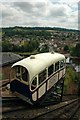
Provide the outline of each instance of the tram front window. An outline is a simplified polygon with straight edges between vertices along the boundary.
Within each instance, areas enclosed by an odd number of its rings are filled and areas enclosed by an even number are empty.
[[[18,65],[16,68],[16,78],[20,79],[20,67]]]
[[[22,80],[26,81],[27,83],[28,79],[28,72],[25,68],[23,72],[22,70]]]
[[[26,82],[28,81],[28,72],[24,67],[18,66],[16,68],[16,77],[18,80],[22,80]]]

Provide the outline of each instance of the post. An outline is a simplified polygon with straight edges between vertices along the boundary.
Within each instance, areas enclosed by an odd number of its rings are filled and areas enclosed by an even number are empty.
[[[63,94],[64,86],[64,78],[62,78],[61,83],[61,94],[60,101],[62,101]]]

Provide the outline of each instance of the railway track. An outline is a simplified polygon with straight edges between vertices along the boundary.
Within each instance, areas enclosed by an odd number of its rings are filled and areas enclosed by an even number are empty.
[[[14,104],[22,102],[19,98],[13,97],[3,97],[2,100],[2,107],[8,106],[11,105],[11,107],[13,103]]]
[[[51,109],[46,112],[42,113],[41,114],[36,116],[30,119],[33,120],[37,120],[42,118],[46,119],[47,118],[57,119],[55,120],[59,119],[57,120],[61,119],[65,119],[72,120],[74,116],[80,107],[80,102],[79,104],[80,100],[78,99],[74,99],[76,100],[73,100],[65,102],[66,104],[56,107],[55,105],[55,107]]]
[[[14,102],[10,102],[6,104],[3,103],[2,112],[3,119],[6,118],[22,118],[20,119],[26,118],[30,120],[31,118],[31,120],[35,120],[43,118],[47,119],[45,118],[57,118],[55,119],[60,118],[65,118],[63,119],[69,118],[69,120],[73,119],[72,118],[75,114],[79,108],[80,106],[79,102],[80,102],[78,98],[76,99],[75,99],[68,101],[63,102],[53,105],[37,107],[31,106],[29,104],[22,102],[24,101],[19,101],[19,99],[17,100],[18,99],[11,100]],[[12,114],[9,113],[11,112]]]
[[[5,97],[3,98],[2,99],[2,112],[3,114],[16,111],[24,109],[30,105],[26,103],[20,99],[16,97]]]

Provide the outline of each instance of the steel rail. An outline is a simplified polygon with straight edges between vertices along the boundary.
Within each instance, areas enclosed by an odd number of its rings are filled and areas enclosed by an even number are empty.
[[[75,99],[68,101],[64,102],[64,104],[56,107],[56,105],[53,106],[55,107],[51,109],[46,112],[40,114],[35,116],[29,120],[37,120],[39,118],[43,117],[43,116],[55,111],[56,111],[65,107],[72,104],[80,99],[78,98],[76,99]]]

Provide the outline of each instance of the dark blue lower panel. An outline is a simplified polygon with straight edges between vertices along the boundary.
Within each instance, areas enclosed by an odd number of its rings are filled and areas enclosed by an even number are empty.
[[[24,84],[23,83],[18,81],[19,80],[15,80],[10,83],[10,88],[12,92],[17,92],[25,96],[26,97],[30,98],[31,99],[32,99],[32,95],[29,89],[29,86]]]

